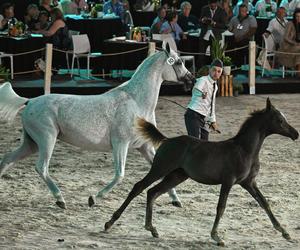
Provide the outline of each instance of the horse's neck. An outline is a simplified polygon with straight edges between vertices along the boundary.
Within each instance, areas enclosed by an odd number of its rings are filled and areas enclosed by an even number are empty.
[[[235,140],[244,150],[246,152],[249,154],[254,155],[258,155],[265,138],[266,138],[267,134],[263,122],[255,122],[251,121],[251,124],[245,127],[242,126],[242,127],[238,134],[236,135]]]
[[[163,65],[163,59],[160,54],[156,54],[150,58],[141,65],[136,72],[132,77],[128,83],[126,89],[135,100],[140,108],[148,112],[153,112],[155,109],[158,100],[159,92],[163,79],[162,80]]]

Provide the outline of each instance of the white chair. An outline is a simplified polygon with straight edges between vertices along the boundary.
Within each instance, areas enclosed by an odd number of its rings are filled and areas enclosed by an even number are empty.
[[[173,34],[153,34],[152,36],[153,40],[157,40],[161,41],[168,42],[169,45],[171,49],[178,53],[177,48],[176,42],[175,41],[172,35]],[[194,56],[190,55],[181,56],[180,54],[180,57],[185,65],[186,65],[186,61],[191,61],[192,63],[192,72],[194,76],[195,74],[195,60]]]
[[[267,59],[270,58],[272,58],[272,67],[270,68],[274,68],[275,63],[276,49],[276,45],[273,36],[270,34],[267,38],[264,34],[263,37],[263,48],[265,51],[265,55],[263,56],[262,65],[262,69],[261,76],[263,77],[265,69],[265,64],[267,63]],[[285,68],[286,67],[282,66],[282,78],[286,77],[285,76]]]
[[[87,35],[88,34],[82,34],[80,35],[72,35],[73,49],[72,61],[71,70],[71,76],[73,76],[74,64],[75,58],[77,59],[77,63],[79,74],[80,72],[80,68],[79,59],[83,57],[86,57],[87,59],[87,76],[89,79],[90,63],[90,58],[100,57],[103,54],[99,52],[93,53],[91,53],[91,49],[89,39]]]
[[[73,54],[74,53],[70,50],[66,51],[66,59],[68,72],[70,69],[69,58],[69,54]],[[72,36],[75,35],[79,35],[80,33],[80,31],[72,30],[68,30],[70,39],[72,39]]]
[[[14,79],[14,75],[13,64],[13,54],[9,54],[2,52],[0,52],[0,66],[2,62],[2,61],[1,59],[6,57],[10,59],[10,67],[11,79]]]

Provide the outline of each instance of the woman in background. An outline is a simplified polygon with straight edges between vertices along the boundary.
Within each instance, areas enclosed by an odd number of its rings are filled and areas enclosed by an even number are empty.
[[[8,23],[10,22],[14,24],[18,21],[17,20],[14,16],[14,6],[13,4],[8,2],[9,3],[5,3],[1,6],[0,23],[0,30],[4,30],[8,29]]]

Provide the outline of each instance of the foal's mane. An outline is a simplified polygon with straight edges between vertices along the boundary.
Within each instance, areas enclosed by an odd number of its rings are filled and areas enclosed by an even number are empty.
[[[244,122],[241,126],[237,134],[238,135],[243,134],[249,130],[249,128],[253,127],[254,123],[257,124],[266,113],[266,109],[261,109],[263,110],[256,110],[251,113],[250,114],[249,116]]]

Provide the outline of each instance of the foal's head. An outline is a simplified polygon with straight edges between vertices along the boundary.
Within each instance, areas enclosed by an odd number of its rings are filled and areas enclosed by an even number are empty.
[[[294,140],[298,139],[299,135],[299,134],[296,129],[291,126],[287,121],[284,115],[272,105],[270,99],[268,98],[266,102],[266,107],[265,111],[267,116],[267,120],[266,122],[268,123],[267,130],[268,134],[279,134],[290,138]]]
[[[167,81],[176,82],[183,82],[186,90],[189,90],[195,82],[195,78],[189,71],[185,66],[182,60],[174,50],[170,49],[170,47],[168,43],[166,43],[166,48],[164,51],[166,55],[166,64],[163,73],[163,79]]]

